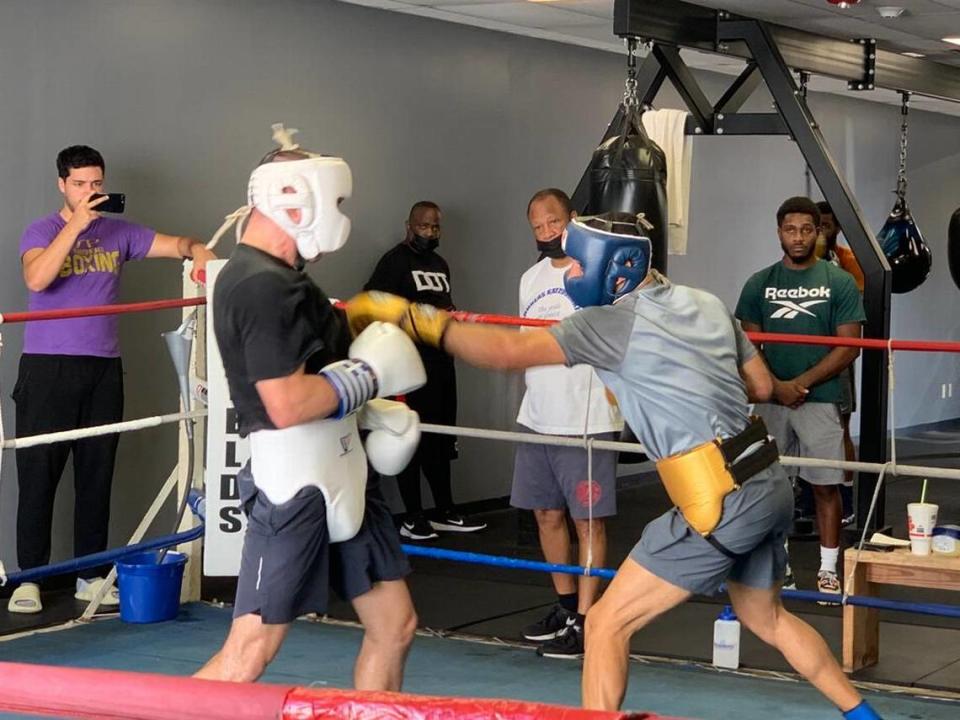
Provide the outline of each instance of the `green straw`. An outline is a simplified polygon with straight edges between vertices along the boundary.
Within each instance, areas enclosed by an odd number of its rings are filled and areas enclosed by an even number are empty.
[[[927,486],[928,480],[925,478],[923,482],[921,494],[920,503],[925,503],[925,499],[927,490]]]

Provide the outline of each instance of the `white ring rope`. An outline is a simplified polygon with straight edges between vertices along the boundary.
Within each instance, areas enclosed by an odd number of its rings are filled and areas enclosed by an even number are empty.
[[[894,468],[891,463],[876,463],[781,456],[780,461],[782,465],[805,467],[833,468],[875,473],[887,472],[888,474],[902,476],[925,476],[946,479],[960,480],[960,468],[944,468],[925,466],[897,464]],[[587,445],[581,438],[577,438],[475,428],[421,423],[421,432],[486,439],[583,448]],[[635,453],[646,451],[641,444],[593,439],[592,445],[595,450],[610,450]]]
[[[421,432],[495,440],[569,447],[588,448],[636,453],[644,453],[645,449],[642,444],[592,439],[586,443],[582,438],[546,435],[460,426],[452,426],[422,423]],[[67,431],[3,440],[2,449],[16,449],[69,440],[135,430],[180,422],[185,419],[199,419],[207,416],[207,410],[200,409],[185,413],[169,414]],[[833,468],[901,476],[933,477],[943,479],[960,480],[960,469],[887,463],[875,463],[781,456],[781,464],[802,467]]]
[[[2,441],[2,449],[19,449],[65,441],[143,429],[166,424],[177,423],[187,419],[195,419],[207,416],[207,410],[197,410],[189,412],[154,416],[127,421],[51,433],[34,435],[21,438],[14,438]]]
[[[587,495],[588,511],[587,544],[587,556],[583,575],[588,576],[593,566],[593,477],[592,473],[593,467],[593,448],[594,438],[590,437],[589,430],[590,407],[593,385],[594,372],[591,368],[588,385],[584,426],[583,439],[587,454]]]

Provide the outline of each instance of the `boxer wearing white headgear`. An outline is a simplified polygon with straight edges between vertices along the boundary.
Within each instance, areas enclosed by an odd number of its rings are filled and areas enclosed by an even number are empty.
[[[251,462],[238,473],[236,483],[247,521],[231,631],[224,648],[197,675],[202,678],[241,681],[256,680],[279,649],[288,623],[304,613],[325,613],[331,586],[346,600],[365,598],[357,614],[374,627],[362,644],[355,675],[358,688],[399,691],[406,652],[417,624],[404,577],[410,570],[375,474],[368,478],[367,460],[380,472],[394,474],[407,463],[419,440],[419,417],[403,404],[374,398],[409,391],[423,384],[426,376],[418,353],[407,335],[392,325],[373,323],[353,340],[346,318],[302,270],[302,263],[338,249],[346,242],[350,224],[338,206],[351,192],[350,169],[343,160],[301,151],[281,125],[275,135],[283,143],[252,173],[249,186],[250,207],[233,215],[249,217],[238,246],[215,280],[211,305],[215,333],[242,436],[250,436]],[[365,454],[359,430],[369,430]]]
[[[342,158],[321,156],[305,153],[304,159],[262,164],[251,173],[248,190],[248,204],[273,221],[295,240],[299,254],[305,261],[312,261],[322,254],[334,252],[345,244],[351,229],[350,219],[339,210],[339,203],[352,195],[352,176],[349,166]],[[290,210],[299,210],[295,220]]]

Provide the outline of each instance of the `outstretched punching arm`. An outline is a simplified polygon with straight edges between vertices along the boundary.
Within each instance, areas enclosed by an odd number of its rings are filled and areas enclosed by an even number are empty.
[[[475,366],[500,370],[523,369],[539,365],[566,364],[565,356],[558,342],[552,334],[542,329],[521,331],[451,322],[443,336],[443,350]]]
[[[429,305],[411,304],[402,298],[381,292],[364,292],[347,301],[345,310],[352,330],[356,333],[371,322],[378,320],[397,324],[416,342],[437,347],[475,366],[500,370],[521,369],[534,366],[566,363],[566,358],[558,342],[548,331],[540,329],[523,331],[486,327],[454,321],[449,313]]]

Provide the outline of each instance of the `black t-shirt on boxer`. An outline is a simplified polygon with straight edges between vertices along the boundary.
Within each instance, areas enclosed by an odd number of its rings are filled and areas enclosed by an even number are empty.
[[[226,373],[231,398],[237,411],[241,437],[259,429],[275,429],[255,387],[257,381],[289,376],[305,363],[306,372],[315,373],[331,362],[347,357],[350,337],[343,313],[332,306],[328,298],[308,276],[270,255],[248,245],[239,244],[217,278],[213,298],[214,330]]]

